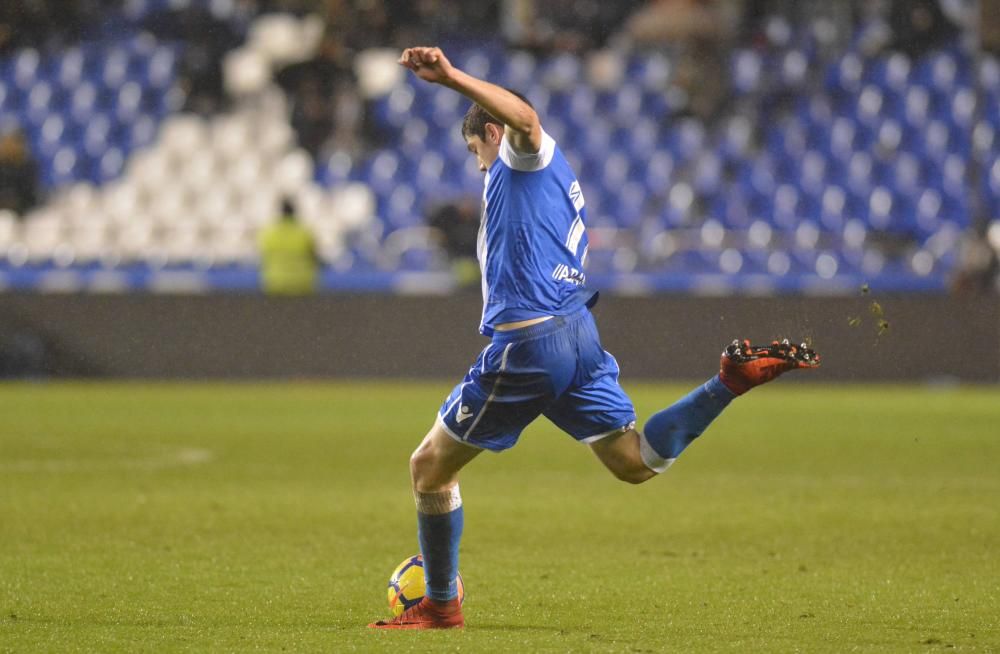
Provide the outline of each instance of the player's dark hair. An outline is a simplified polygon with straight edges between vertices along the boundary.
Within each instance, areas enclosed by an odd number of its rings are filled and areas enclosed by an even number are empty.
[[[283,218],[290,219],[294,219],[296,211],[294,201],[288,197],[284,197],[281,202],[281,214]]]
[[[485,125],[491,123],[502,127],[503,123],[487,112],[484,108],[477,104],[472,104],[467,111],[464,117],[461,131],[463,138],[468,138],[475,135],[481,139],[486,139]],[[508,91],[520,99],[533,109],[532,103],[521,93],[515,90],[508,88],[504,89]]]

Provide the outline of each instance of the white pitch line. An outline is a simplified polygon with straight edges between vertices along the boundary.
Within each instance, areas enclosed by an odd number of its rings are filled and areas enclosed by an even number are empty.
[[[180,466],[192,466],[206,463],[214,459],[213,451],[200,448],[181,448],[160,456],[118,459],[111,458],[87,460],[75,459],[32,459],[0,461],[0,472],[21,473],[47,472],[52,473],[101,471],[108,470],[145,470],[149,471]]]

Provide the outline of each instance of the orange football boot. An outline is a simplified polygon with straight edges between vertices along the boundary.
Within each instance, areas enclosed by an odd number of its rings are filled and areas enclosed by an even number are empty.
[[[445,602],[437,602],[425,596],[418,604],[407,610],[397,617],[368,624],[369,628],[382,629],[443,629],[464,627],[464,621],[460,600],[456,598]]]
[[[737,395],[741,395],[750,389],[770,381],[787,371],[802,368],[817,368],[820,364],[820,356],[805,344],[794,346],[787,338],[779,342],[774,340],[769,346],[752,346],[749,340],[735,340],[722,353],[720,364],[720,378],[724,385]]]

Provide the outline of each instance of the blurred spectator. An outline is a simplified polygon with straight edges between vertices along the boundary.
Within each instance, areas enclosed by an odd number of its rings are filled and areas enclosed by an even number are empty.
[[[955,292],[980,294],[989,293],[998,289],[997,285],[1000,280],[1000,261],[984,234],[980,230],[967,235],[959,245],[958,254],[958,260],[952,285]]]
[[[428,225],[437,230],[441,238],[441,243],[450,260],[455,277],[461,286],[470,286],[479,283],[480,273],[476,257],[478,236],[480,225],[480,217],[475,200],[465,199],[444,204],[432,210],[428,218]]]
[[[0,209],[12,210],[20,215],[35,205],[38,200],[38,174],[36,164],[31,158],[21,133],[16,130],[0,136]]]
[[[113,0],[6,0],[0,3],[0,55],[8,54],[19,48],[31,47],[40,49],[51,46],[56,46],[78,40],[84,31],[87,17],[99,16],[104,8],[113,4]]]
[[[678,88],[686,93],[688,110],[705,121],[712,121],[729,94],[726,85],[726,53],[736,35],[741,11],[737,3],[725,0],[654,0],[633,14],[625,24],[623,36],[635,46],[669,47],[677,53],[677,68],[675,82]]]
[[[291,122],[297,136],[299,144],[315,158],[319,158],[324,146],[332,136],[334,125],[334,114],[332,94],[324,93],[321,84],[313,79],[307,78],[300,81],[290,93],[292,100]]]
[[[499,14],[499,0],[479,0],[472,2],[461,0],[367,0],[360,2],[349,2],[345,0],[322,0],[319,10],[330,31],[345,47],[354,52],[369,48],[403,48],[415,43],[478,39],[493,33]]]
[[[298,221],[294,207],[289,200],[284,200],[282,207],[282,212],[277,221],[262,230],[259,236],[259,246],[261,254],[261,263],[262,287],[265,293],[279,295],[303,295],[315,292],[320,263],[314,237],[310,231]]]
[[[940,0],[893,0],[890,13],[890,24],[893,34],[892,49],[899,50],[914,58],[926,52],[954,42],[960,33],[959,29],[944,13]]]
[[[361,154],[383,138],[370,120],[371,114],[359,91],[353,68],[355,54],[368,48],[400,48],[423,42],[438,42],[449,38],[468,39],[491,33],[496,21],[498,0],[469,3],[457,0],[366,0],[360,3],[343,0],[324,0],[318,3],[307,0],[268,0],[260,5],[265,9],[308,13],[308,9],[320,13],[326,26],[326,33],[316,55],[310,60],[289,66],[278,73],[277,80],[292,102],[291,120],[301,146],[319,160],[333,150]]]
[[[350,51],[333,33],[327,33],[315,57],[307,61],[292,65],[282,70],[276,79],[292,100],[291,121],[301,146],[318,158],[324,154],[325,146],[336,144],[338,149],[356,152],[359,148],[359,138],[362,132],[361,122],[363,113],[352,66]]]
[[[980,0],[979,14],[975,17],[979,23],[980,36],[982,47],[995,53],[1000,53],[1000,0]]]
[[[185,42],[181,52],[179,76],[186,92],[187,104],[186,109],[206,116],[223,108],[225,95],[223,84],[222,63],[225,53],[239,45],[241,38],[232,25],[216,18],[206,6],[193,3],[183,9],[162,11],[151,15],[145,20],[145,27],[160,39]]]
[[[315,12],[317,8],[317,4],[324,4],[314,0],[256,0],[256,9],[261,13],[290,13],[300,17]],[[343,4],[337,0],[327,0],[325,4]]]
[[[593,0],[505,0],[501,12],[504,32],[509,44],[517,47],[536,50],[551,50],[577,52],[602,47],[608,39],[619,27],[624,19],[644,2],[640,0],[622,0],[618,2],[600,2]]]
[[[0,6],[0,57],[8,55],[16,49],[17,45],[17,38],[20,34],[17,23],[9,5],[5,4]]]

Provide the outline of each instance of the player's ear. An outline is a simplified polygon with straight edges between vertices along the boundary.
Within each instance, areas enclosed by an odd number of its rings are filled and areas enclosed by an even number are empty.
[[[493,123],[486,123],[485,129],[490,141],[493,145],[499,145],[501,141],[505,129],[501,126]]]

